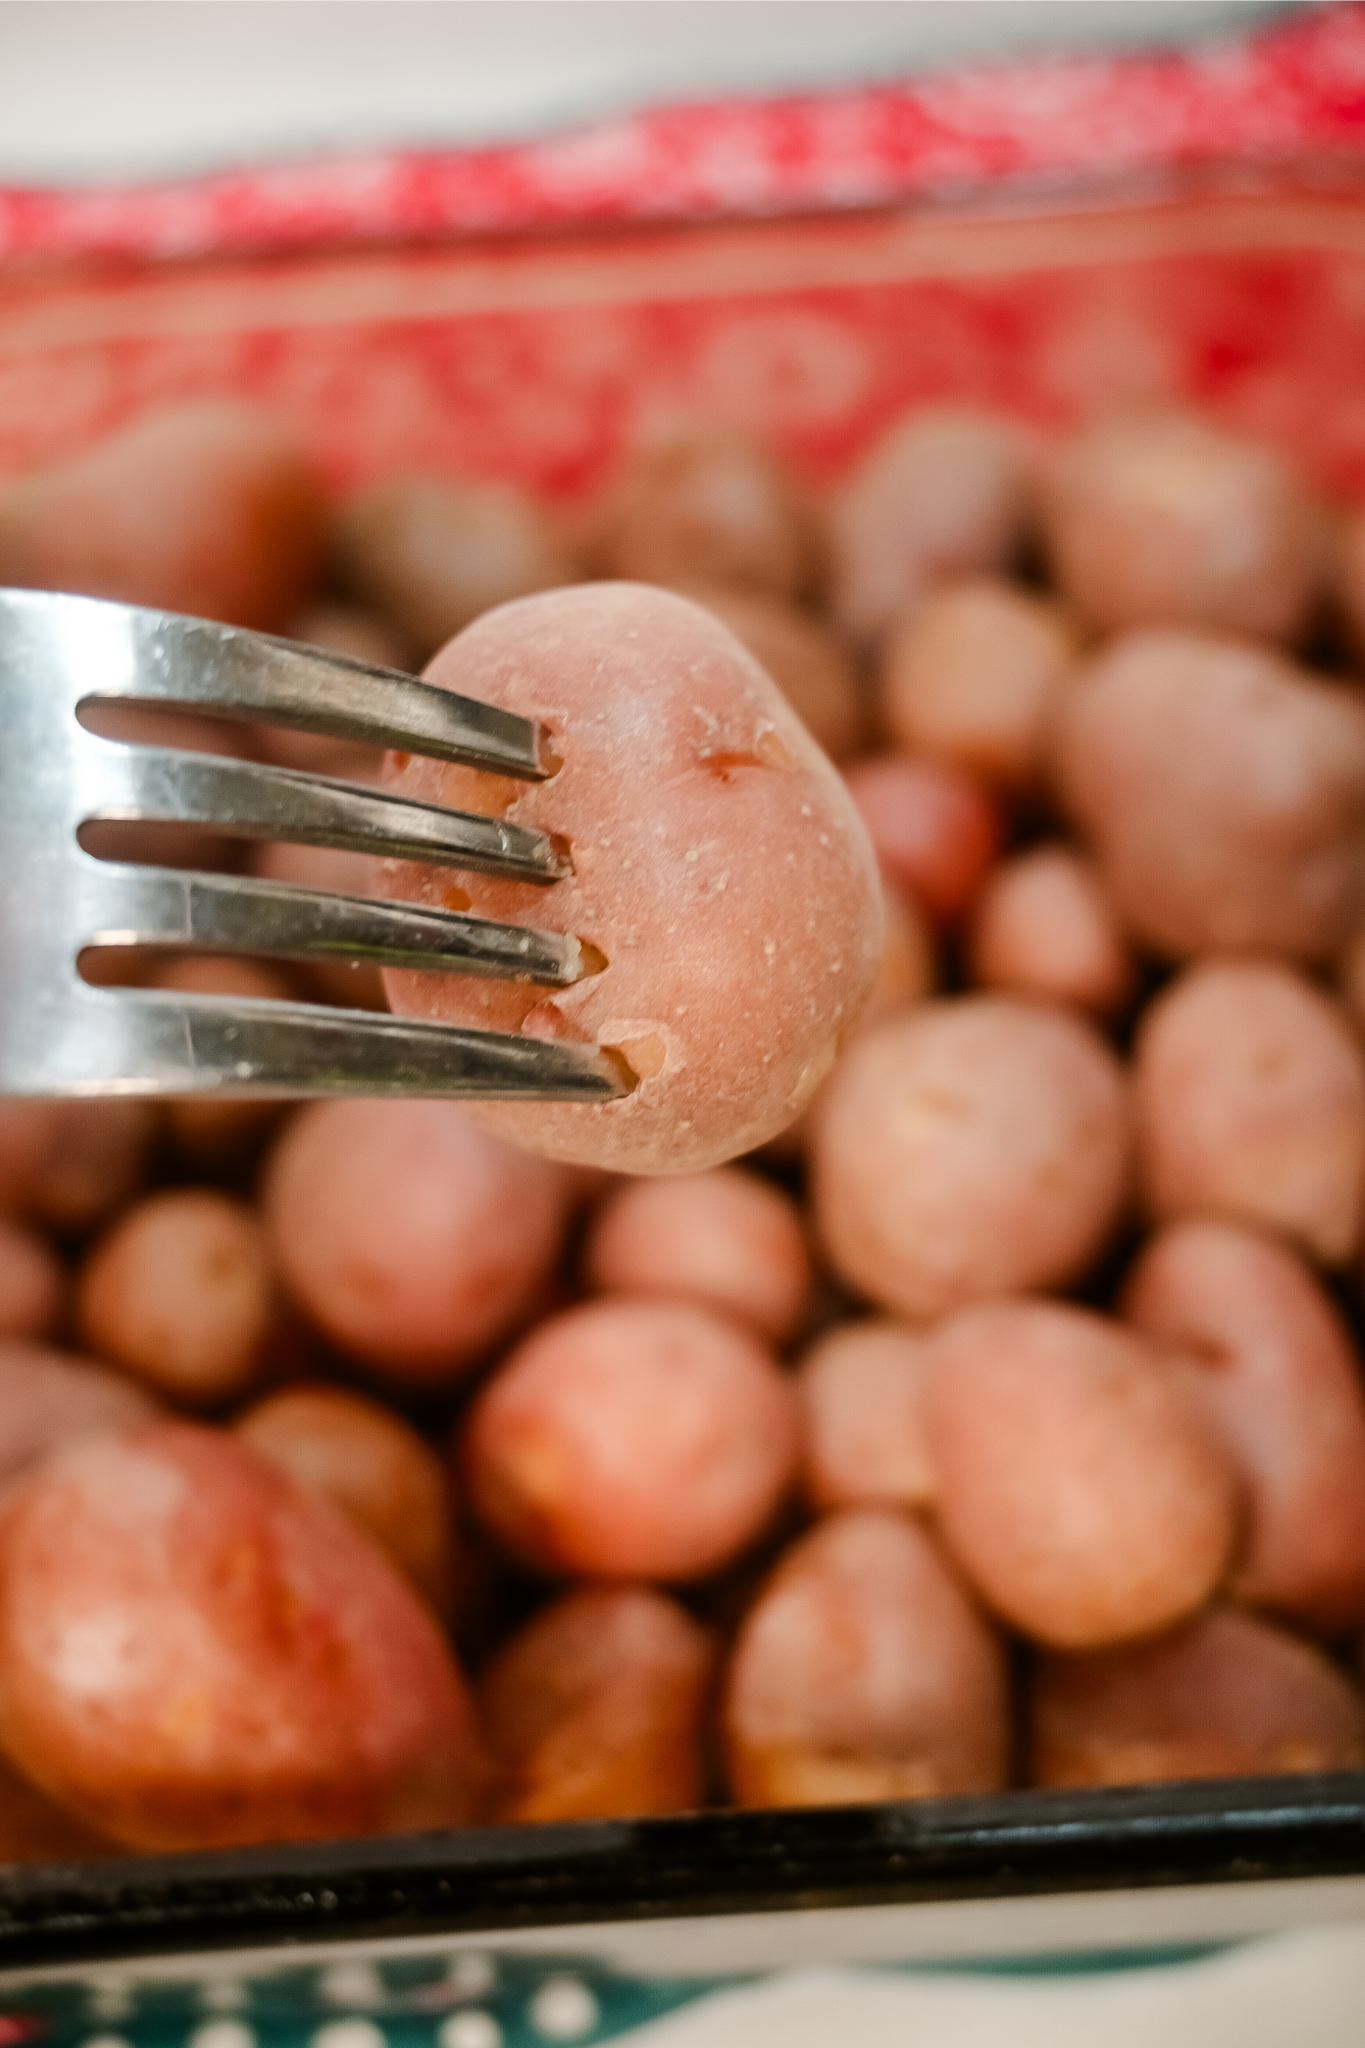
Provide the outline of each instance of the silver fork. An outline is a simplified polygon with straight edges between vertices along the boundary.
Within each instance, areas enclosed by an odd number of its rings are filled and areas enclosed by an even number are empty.
[[[96,821],[180,821],[251,839],[274,839],[449,865],[551,885],[572,869],[562,840],[481,815],[452,812],[300,771],[99,737],[78,721],[81,707],[119,700],[285,726],[460,762],[529,781],[543,780],[557,764],[532,722],[389,671],[239,629],[84,597],[4,589],[0,606],[0,1094],[56,1096],[136,1095],[303,1096],[366,1094],[523,1097],[603,1102],[628,1092],[629,1078],[608,1056],[586,1048],[316,1005],[89,986],[76,967],[84,948],[142,945],[313,960],[357,959],[385,965],[527,979],[551,988],[568,986],[601,963],[573,937],[413,906],[226,875],[106,862],[83,850],[77,833]]]

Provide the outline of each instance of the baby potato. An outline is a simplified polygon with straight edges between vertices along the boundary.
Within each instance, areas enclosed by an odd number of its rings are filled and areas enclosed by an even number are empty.
[[[62,1317],[67,1294],[66,1275],[59,1257],[45,1236],[15,1220],[0,1216],[0,1340],[15,1338],[43,1338],[51,1335]]]
[[[1052,1653],[1038,1657],[1031,1680],[1030,1783],[1042,1786],[1100,1786],[1232,1776],[1358,1769],[1365,1761],[1365,1705],[1345,1674],[1318,1649],[1265,1621],[1232,1608],[1216,1607],[1153,1639],[1082,1656]]]
[[[889,633],[879,663],[878,692],[883,724],[898,747],[945,763],[1013,796],[1035,792],[1042,778],[1054,715],[1076,667],[1081,636],[1062,606],[995,577],[971,576],[928,591],[899,618]]]
[[[1136,963],[1097,868],[1074,848],[1060,843],[1042,843],[997,866],[987,878],[975,907],[967,943],[972,977],[982,986],[1074,1005],[1107,1020],[1125,1010],[1136,984]]]
[[[728,1564],[767,1526],[795,1475],[798,1425],[794,1393],[769,1354],[749,1333],[697,1305],[616,1300],[581,1305],[546,1319],[521,1342],[476,1399],[466,1420],[461,1449],[469,1499],[479,1517],[513,1555],[541,1572],[686,1582]]]
[[[35,1863],[59,1863],[120,1854],[120,1847],[51,1800],[0,1754],[0,1866]]]
[[[455,1552],[453,1513],[443,1461],[424,1439],[395,1412],[348,1389],[330,1385],[292,1385],[265,1396],[236,1421],[237,1432],[258,1451],[275,1462],[298,1483],[328,1498],[376,1542],[438,1613],[448,1614],[454,1598]]]
[[[539,1613],[497,1653],[479,1681],[479,1703],[501,1789],[496,1818],[506,1822],[533,1822],[685,1812],[701,1806],[704,1797],[703,1718],[715,1662],[714,1639],[673,1600],[645,1586],[585,1585],[570,1590]]]
[[[1341,1318],[1309,1269],[1290,1249],[1255,1231],[1213,1219],[1196,1218],[1169,1226],[1149,1243],[1127,1282],[1123,1311],[1128,1320],[1156,1342],[1176,1348],[1188,1366],[1187,1383],[1240,1480],[1244,1506],[1241,1548],[1229,1586],[1238,1597],[1330,1636],[1365,1622],[1365,1398],[1359,1360]]]
[[[807,1500],[818,1510],[868,1505],[922,1510],[932,1505],[935,1489],[924,1410],[929,1352],[924,1335],[894,1321],[877,1319],[838,1325],[815,1343],[803,1357],[795,1381],[803,1422],[802,1483]]]
[[[839,1277],[888,1311],[926,1323],[980,1298],[1067,1284],[1082,1275],[1110,1237],[1126,1206],[1130,1176],[1131,1118],[1124,1075],[1112,1051],[1087,1024],[1065,1012],[1003,996],[977,995],[929,1001],[857,1039],[830,1080],[813,1123],[810,1159],[815,1223],[825,1251]]]
[[[89,1360],[34,1343],[11,1339],[0,1343],[0,1484],[68,1440],[121,1427],[155,1415],[157,1403],[129,1380]]]
[[[129,1848],[168,1850],[449,1826],[472,1818],[482,1794],[483,1765],[467,1690],[432,1616],[380,1550],[329,1503],[301,1488],[229,1432],[155,1421],[64,1447],[6,1494],[0,1514],[0,1742],[18,1767],[51,1797]]]
[[[865,756],[849,769],[846,782],[873,842],[874,851],[889,882],[940,924],[952,924],[967,912],[1000,848],[1004,830],[1000,812],[982,782],[953,767],[900,753]]]
[[[698,1175],[631,1181],[611,1192],[594,1219],[583,1249],[583,1271],[592,1292],[692,1300],[750,1326],[764,1339],[778,1345],[794,1334],[812,1282],[800,1212],[790,1197],[770,1182],[740,1168],[722,1166]]]
[[[340,1349],[399,1385],[419,1388],[442,1384],[466,1369],[527,1316],[557,1263],[568,1225],[573,1192],[569,1177],[549,1163],[516,1150],[477,1126],[461,1104],[353,1099],[309,1105],[288,1124],[268,1164],[262,1203],[272,1252],[281,1279],[303,1313]]]
[[[242,1394],[260,1375],[275,1312],[274,1287],[265,1229],[251,1207],[211,1187],[169,1189],[149,1196],[127,1211],[88,1255],[78,1277],[77,1320],[84,1345],[167,1398],[189,1407],[212,1406]]]
[[[740,1806],[823,1805],[992,1791],[1006,1782],[1009,1743],[1005,1661],[1000,1643],[928,1533],[911,1518],[885,1509],[859,1507],[828,1516],[788,1550],[741,1627],[729,1668],[722,1714],[731,1795]]]
[[[866,721],[860,678],[846,647],[827,625],[792,603],[762,591],[688,584],[680,592],[710,611],[738,638],[774,681],[814,739],[835,763],[856,755],[862,743]]]
[[[362,489],[343,504],[334,517],[331,540],[334,573],[348,594],[373,609],[421,663],[480,614],[508,601],[570,582],[574,569],[547,513],[526,493],[508,484],[459,481],[428,475],[390,477]]]
[[[840,624],[857,645],[874,646],[898,614],[937,584],[966,574],[1002,570],[1018,555],[1032,522],[1034,451],[1026,430],[999,415],[966,405],[948,404],[917,409],[899,420],[871,447],[837,493],[829,509],[833,567],[833,606]]]
[[[1102,630],[1112,632],[1146,624],[1185,625],[1281,641],[1296,639],[1308,622],[1324,581],[1327,536],[1323,512],[1293,468],[1275,451],[1196,414],[1171,410],[1098,419],[1057,446],[1044,472],[1044,527],[1051,560],[1063,593]]]
[[[1365,1058],[1343,1013],[1327,994],[1291,969],[1273,961],[1214,960],[1187,968],[1144,1013],[1137,1041],[1134,1078],[1142,1190],[1149,1212],[1159,1221],[1201,1210],[1219,1212],[1284,1233],[1328,1266],[1346,1263],[1360,1242],[1365,1185]]]
[[[319,561],[323,516],[320,488],[307,461],[281,426],[268,414],[237,400],[214,398],[167,403],[129,422],[95,445],[36,473],[0,484],[0,585],[78,592],[276,632],[309,590]]]
[[[396,794],[495,814],[568,837],[575,873],[551,889],[468,874],[462,888],[476,914],[576,933],[607,965],[552,997],[525,984],[389,971],[385,983],[398,1013],[601,1046],[625,1062],[639,1083],[627,1098],[603,1105],[487,1102],[470,1113],[514,1141],[571,1162],[642,1173],[696,1172],[753,1149],[792,1122],[813,1094],[864,1007],[882,951],[881,897],[871,847],[846,788],[766,674],[716,619],[670,592],[629,585],[588,585],[511,604],[471,626],[432,664],[427,680],[544,721],[563,765],[548,782],[527,788],[441,763],[389,757]],[[447,900],[448,872],[401,864],[378,874],[383,890],[438,905]]]
[[[1270,650],[1198,634],[1152,629],[1116,642],[1092,663],[1062,701],[1056,732],[1055,768],[1065,809],[1091,842],[1124,925],[1158,953],[1176,959],[1207,952],[1266,952],[1312,963],[1335,955],[1365,919],[1365,706],[1349,690],[1317,681]]]
[[[1335,538],[1334,589],[1337,610],[1345,626],[1347,635],[1358,658],[1365,654],[1365,514],[1356,508],[1339,519]]]
[[[1231,1558],[1238,1502],[1233,1475],[1180,1378],[1160,1351],[1118,1323],[1064,1303],[1021,1300],[982,1305],[962,1312],[933,1332],[925,1409],[939,1523],[949,1549],[985,1602],[1022,1633],[1055,1648],[1086,1649],[1150,1634],[1196,1610],[1221,1581]]]
[[[101,1101],[0,1099],[0,1211],[12,1211],[61,1233],[88,1230],[131,1197],[144,1180],[159,1118],[149,1103],[111,1099]]]
[[[598,572],[610,578],[675,587],[704,583],[796,601],[816,595],[825,577],[822,536],[812,513],[778,459],[753,441],[724,429],[681,431],[637,452],[611,487],[600,513],[594,553]]]

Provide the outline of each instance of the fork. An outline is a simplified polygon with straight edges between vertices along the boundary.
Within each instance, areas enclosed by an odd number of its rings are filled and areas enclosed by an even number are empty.
[[[431,909],[229,875],[103,861],[84,849],[77,834],[100,821],[191,823],[245,839],[277,839],[481,871],[551,886],[573,869],[564,841],[502,820],[430,806],[303,771],[100,737],[80,722],[102,702],[132,702],[355,739],[539,782],[559,765],[535,723],[382,668],[234,627],[79,596],[0,589],[0,1020],[0,1094],[50,1096],[501,1096],[603,1102],[628,1093],[631,1077],[608,1055],[589,1048],[312,1004],[89,985],[76,963],[86,947],[157,946],[308,961],[341,959],[568,986],[603,963],[574,937]]]

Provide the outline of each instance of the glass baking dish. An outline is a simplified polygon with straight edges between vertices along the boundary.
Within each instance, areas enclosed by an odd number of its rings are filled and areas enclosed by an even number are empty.
[[[682,419],[726,420],[765,437],[816,485],[834,477],[900,410],[961,395],[1055,425],[1098,405],[1181,396],[1284,446],[1336,492],[1365,495],[1365,13],[1331,6],[1293,15],[1250,42],[1116,58],[1043,61],[856,92],[664,109],[517,149],[324,161],[113,191],[0,193],[0,470],[79,447],[156,398],[208,391],[250,395],[290,420],[338,487],[407,465],[502,477],[570,502],[644,429]],[[482,2014],[442,2048],[496,2048],[542,2000],[530,2038],[600,2039],[729,1980],[793,1964],[1161,1953],[1307,1923],[1365,1919],[1365,1773],[788,1812],[736,1812],[142,1858],[0,1871],[0,2041],[117,2036],[140,1997],[153,2035],[179,2041],[194,2016],[268,2010],[295,2035],[329,2014],[381,2015],[394,2041]],[[329,2048],[377,2048],[363,2032]]]

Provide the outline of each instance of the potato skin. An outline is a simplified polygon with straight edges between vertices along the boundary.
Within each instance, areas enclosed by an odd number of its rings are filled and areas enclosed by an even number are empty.
[[[525,1822],[685,1812],[702,1805],[704,1792],[703,1717],[715,1665],[715,1640],[680,1605],[654,1589],[633,1585],[585,1585],[570,1590],[538,1614],[498,1651],[479,1681],[479,1703],[500,1780],[497,1819]]]
[[[1295,639],[1306,625],[1322,583],[1327,558],[1323,513],[1290,465],[1273,450],[1227,431],[1206,417],[1175,411],[1098,420],[1058,445],[1044,469],[1044,528],[1061,589],[1098,627],[1112,632],[1147,623],[1185,624],[1276,640]]]
[[[1200,1210],[1218,1212],[1289,1235],[1325,1264],[1344,1264],[1360,1241],[1365,1189],[1365,1057],[1339,1005],[1307,979],[1274,961],[1213,960],[1189,968],[1147,1009],[1139,1029],[1134,1074],[1142,1189],[1148,1212],[1160,1221]]]
[[[422,662],[481,613],[516,598],[571,581],[572,565],[545,512],[525,493],[503,484],[462,482],[427,475],[389,477],[358,492],[341,506],[332,524],[331,547],[334,569],[346,589],[376,610]]]
[[[870,448],[835,495],[829,513],[833,558],[833,607],[842,627],[858,645],[873,647],[899,613],[936,584],[965,573],[1003,569],[1016,556],[1028,530],[1034,510],[1034,452],[1026,432],[1015,423],[980,408],[952,404],[914,410],[898,421]]]
[[[63,1315],[67,1294],[67,1276],[55,1251],[45,1237],[16,1220],[0,1215],[0,1340],[15,1338],[41,1339],[53,1333]]]
[[[94,1101],[11,1098],[0,1101],[0,1211],[12,1211],[60,1232],[86,1230],[133,1195],[145,1176],[158,1123],[156,1111],[149,1103],[117,1100]]]
[[[886,1318],[838,1325],[813,1344],[801,1360],[795,1380],[803,1421],[802,1485],[807,1499],[818,1510],[870,1505],[922,1510],[933,1505],[935,1486],[924,1414],[930,1350],[923,1334]]]
[[[867,721],[861,682],[851,656],[836,634],[820,619],[793,604],[764,592],[690,583],[680,592],[713,613],[743,644],[768,673],[824,752],[837,764],[859,753]]]
[[[88,1359],[36,1343],[11,1340],[0,1343],[0,1485],[62,1443],[81,1436],[118,1429],[156,1415],[157,1405],[148,1393],[120,1375]]]
[[[693,1304],[616,1299],[581,1305],[543,1321],[516,1349],[476,1399],[465,1421],[460,1450],[470,1503],[482,1521],[516,1557],[543,1572],[670,1581],[697,1579],[729,1562],[766,1527],[795,1476],[798,1425],[794,1395],[769,1355],[748,1332]]]
[[[277,632],[308,591],[319,561],[323,514],[320,489],[306,461],[277,422],[251,405],[225,399],[195,399],[159,407],[126,424],[93,447],[0,489],[0,584],[81,592]]]
[[[1241,1481],[1244,1505],[1240,1551],[1230,1585],[1237,1597],[1329,1635],[1365,1623],[1365,1397],[1358,1358],[1342,1319],[1305,1264],[1289,1248],[1255,1231],[1213,1219],[1194,1218],[1171,1226],[1151,1240],[1129,1277],[1123,1303],[1125,1317],[1152,1340],[1175,1348],[1188,1363],[1186,1381]]]
[[[1001,996],[980,995],[931,1001],[868,1032],[852,1046],[821,1097],[811,1144],[813,1204],[819,1237],[839,1276],[886,1310],[925,1323],[982,1298],[1065,1284],[1083,1273],[1115,1228],[1127,1200],[1131,1149],[1130,1112],[1123,1070],[1099,1035],[1065,1011]]]
[[[134,1205],[93,1248],[80,1271],[76,1314],[84,1345],[171,1400],[192,1408],[209,1407],[242,1394],[260,1378],[276,1309],[275,1291],[264,1227],[253,1208],[213,1187],[163,1189]]]
[[[849,767],[847,784],[864,821],[885,879],[915,907],[943,925],[952,925],[968,911],[1001,847],[1004,824],[997,804],[983,782],[947,764],[902,753],[867,755]]]
[[[552,889],[462,875],[463,891],[477,914],[574,932],[597,947],[610,964],[552,999],[531,986],[389,972],[389,996],[399,1013],[616,1047],[640,1079],[629,1098],[602,1106],[490,1103],[471,1111],[490,1129],[553,1157],[630,1172],[689,1172],[718,1164],[771,1138],[801,1112],[858,1018],[876,973],[882,944],[881,898],[871,847],[843,784],[767,676],[719,622],[681,598],[639,585],[590,585],[525,600],[484,617],[441,652],[427,680],[545,721],[564,765],[550,781],[525,789],[468,771],[415,759],[388,772],[397,794],[500,814],[569,837],[576,873]],[[440,904],[451,884],[448,871],[405,866],[377,877],[384,891]]]
[[[593,1292],[627,1294],[656,1299],[691,1299],[747,1325],[776,1345],[791,1337],[804,1308],[812,1277],[800,1212],[790,1196],[759,1176],[731,1166],[696,1175],[631,1181],[610,1193],[590,1226],[583,1253],[585,1278]]]
[[[811,512],[776,457],[743,436],[718,430],[683,432],[637,452],[616,480],[601,511],[594,551],[600,572],[611,578],[674,587],[702,582],[798,601],[814,596],[823,584],[825,565],[821,532]]]
[[[733,1798],[742,1806],[820,1805],[989,1791],[1004,1784],[1008,1765],[1006,1677],[1002,1646],[929,1534],[911,1518],[885,1509],[861,1508],[828,1516],[788,1550],[740,1629],[726,1680],[723,1716],[727,1769]]]
[[[401,1385],[422,1388],[450,1381],[527,1318],[557,1261],[568,1224],[573,1189],[567,1174],[481,1130],[460,1103],[358,1099],[312,1104],[292,1120],[268,1162],[264,1190],[265,1221],[280,1278],[304,1313],[341,1349]]]
[[[1261,952],[1313,963],[1337,954],[1365,918],[1365,707],[1351,692],[1318,682],[1270,650],[1189,631],[1148,629],[1115,642],[1089,665],[1062,702],[1053,764],[1065,810],[1091,842],[1124,923],[1143,943],[1168,959],[1213,952]]]
[[[932,1333],[926,1415],[939,1523],[950,1552],[988,1605],[1026,1636],[1055,1647],[1081,1650],[1150,1634],[1198,1608],[1223,1578],[1232,1553],[1237,1503],[1233,1476],[1178,1376],[1159,1351],[1116,1322],[1060,1302],[1008,1301],[967,1309]]]
[[[1076,1787],[1359,1768],[1365,1760],[1365,1704],[1344,1673],[1317,1649],[1283,1630],[1234,1608],[1215,1607],[1155,1639],[1083,1656],[1051,1654],[1038,1658],[1032,1677],[1030,1781],[1034,1785]]]
[[[324,1383],[287,1386],[256,1402],[234,1425],[239,1435],[298,1482],[331,1500],[378,1544],[439,1614],[449,1615],[455,1596],[454,1516],[443,1460],[413,1427],[392,1410],[349,1389]]]
[[[999,864],[986,881],[974,909],[968,944],[971,972],[981,985],[1074,1005],[1101,1018],[1112,1018],[1125,1008],[1136,985],[1136,963],[1095,866],[1075,849],[1060,843],[1043,843]]]
[[[483,1769],[469,1701],[457,1669],[426,1609],[378,1549],[327,1503],[305,1492],[231,1434],[179,1423],[151,1423],[67,1447],[6,1495],[0,1518],[0,1741],[22,1770],[62,1805],[130,1847],[164,1850],[450,1825],[474,1817]]]
[[[878,694],[885,728],[899,746],[951,765],[1014,796],[1035,792],[1041,782],[1054,715],[1073,673],[1079,650],[1080,633],[1061,606],[996,577],[964,577],[934,590],[902,614],[888,637],[879,665]]]

